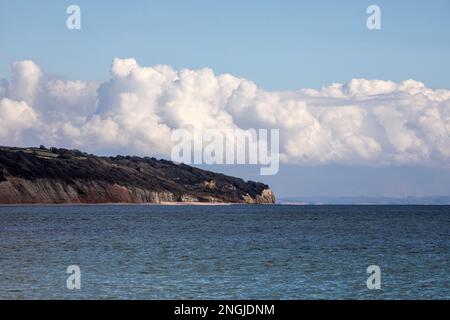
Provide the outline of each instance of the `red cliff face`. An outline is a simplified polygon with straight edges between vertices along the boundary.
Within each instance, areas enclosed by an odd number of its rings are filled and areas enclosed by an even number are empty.
[[[0,204],[13,204],[17,203],[28,204],[38,203],[47,204],[70,203],[78,204],[83,203],[150,203],[173,202],[177,201],[176,197],[171,192],[157,192],[131,187],[122,186],[110,183],[90,181],[74,181],[74,185],[66,185],[60,182],[46,179],[28,180],[22,178],[10,177],[7,180],[0,183]]]
[[[80,152],[61,149],[34,149],[0,148],[0,204],[42,204],[119,203],[155,203],[178,202],[204,202],[266,204],[276,203],[274,194],[266,185],[254,182],[245,182],[240,179],[206,171],[184,165],[177,165],[171,162],[152,158],[124,157],[107,158],[84,154]]]

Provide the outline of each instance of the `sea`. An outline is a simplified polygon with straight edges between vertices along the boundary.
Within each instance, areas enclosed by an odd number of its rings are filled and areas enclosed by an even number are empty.
[[[64,205],[60,206],[0,206],[0,299],[450,299],[450,206],[336,206],[244,205],[210,206],[110,205]]]

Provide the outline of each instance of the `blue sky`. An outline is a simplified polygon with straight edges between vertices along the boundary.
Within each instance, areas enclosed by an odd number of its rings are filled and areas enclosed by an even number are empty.
[[[20,0],[0,2],[0,76],[8,78],[11,61],[31,59],[45,70],[72,79],[108,79],[111,62],[116,57],[135,57],[141,65],[169,64],[177,68],[191,68],[210,67],[217,73],[229,73],[253,80],[261,87],[271,90],[284,90],[308,87],[315,88],[335,82],[345,82],[353,78],[384,79],[399,81],[411,78],[421,81],[431,88],[450,88],[450,0],[422,1],[329,1],[324,0],[314,1],[121,1],[29,1]],[[82,10],[82,31],[70,32],[65,27],[66,7],[70,4],[78,4]],[[366,7],[374,2],[382,9],[382,31],[369,31],[366,27]]]
[[[209,67],[217,74],[227,73],[253,81],[261,88],[268,91],[319,88],[336,82],[345,83],[355,78],[390,80],[399,83],[408,79],[414,79],[433,89],[450,89],[450,0],[416,1],[347,0],[285,1],[250,0],[208,1],[86,1],[82,0],[4,1],[0,2],[0,79],[12,79],[11,64],[15,61],[30,59],[45,72],[64,79],[108,81],[111,77],[111,64],[115,58],[135,58],[141,66],[170,65],[176,70],[184,68],[196,69]],[[324,165],[310,166],[282,164],[279,175],[271,177],[259,177],[257,168],[214,168],[219,171],[269,183],[280,197],[307,196],[416,196],[449,195],[450,169],[441,159],[440,165],[400,164],[362,165],[328,163]],[[370,32],[366,26],[366,8],[372,4],[380,5],[382,17],[382,30]],[[66,9],[71,3],[81,6],[82,30],[70,31],[66,28]],[[439,148],[450,148],[446,143],[445,116],[441,116],[442,124],[436,127],[436,137],[443,140],[435,145],[429,159],[439,158]],[[393,145],[405,143],[405,131],[397,135],[395,125],[387,130],[393,137]],[[23,144],[39,143],[29,133]],[[382,147],[390,152],[393,147],[380,137]],[[428,126],[416,132],[432,135]],[[407,115],[408,120],[418,120],[421,115]],[[374,122],[367,127],[368,132],[378,124]],[[86,151],[95,152],[99,150],[86,146]],[[429,108],[435,108],[435,100],[431,100]],[[123,149],[123,153],[130,153],[129,149]],[[391,125],[385,117],[387,128]],[[61,143],[60,147],[72,147]],[[444,107],[450,104],[443,100]],[[0,102],[2,89],[0,81]]]

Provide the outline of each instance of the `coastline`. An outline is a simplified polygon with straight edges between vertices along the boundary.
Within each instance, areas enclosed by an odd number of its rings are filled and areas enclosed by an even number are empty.
[[[18,203],[4,204],[0,204],[0,207],[10,207],[33,206],[220,206],[243,205],[251,205],[244,203],[233,203],[211,202],[172,202],[150,203],[139,203],[113,202],[111,203]]]

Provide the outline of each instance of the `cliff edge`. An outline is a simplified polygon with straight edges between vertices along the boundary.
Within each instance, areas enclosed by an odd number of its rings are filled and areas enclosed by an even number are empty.
[[[148,203],[181,202],[237,203],[260,204],[275,204],[275,196],[267,185],[220,174],[169,161],[146,157],[123,156],[109,157],[101,157],[74,150],[61,149],[0,147],[0,204],[53,204],[108,203]]]

